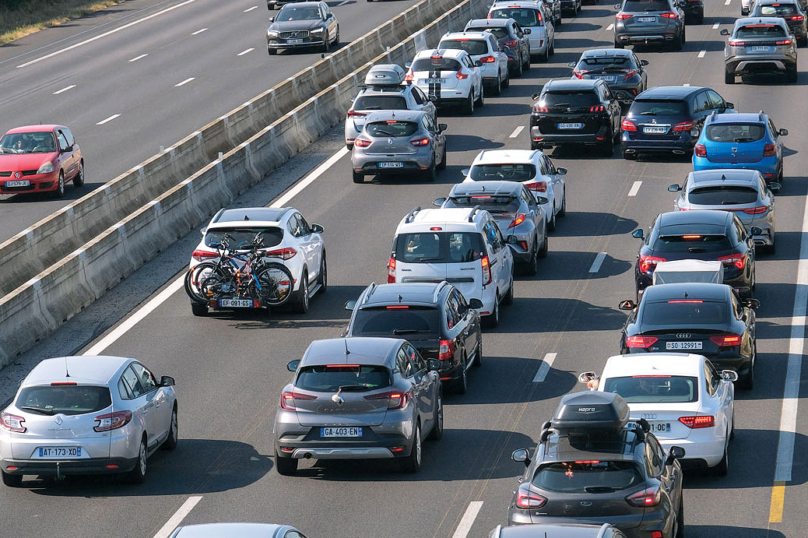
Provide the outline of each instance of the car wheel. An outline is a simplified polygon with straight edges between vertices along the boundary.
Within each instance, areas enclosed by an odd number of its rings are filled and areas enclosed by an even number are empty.
[[[8,487],[17,487],[21,486],[23,475],[8,474],[2,471],[0,471],[2,475],[2,480],[4,485]]]
[[[681,40],[682,44],[684,44],[687,42],[686,35],[686,28],[683,27],[682,31],[682,35]]]
[[[497,80],[496,84],[492,87],[491,92],[492,95],[497,96],[501,95],[502,87],[502,74],[498,72]]]
[[[445,170],[447,165],[447,153],[446,142],[444,142],[444,148],[442,154],[441,161],[438,163],[437,168],[439,170]]]
[[[548,51],[548,57],[550,56],[554,56],[555,52],[554,43],[554,38],[553,40],[550,44]]]
[[[443,436],[444,422],[444,417],[442,401],[442,397],[439,389],[438,391],[436,407],[437,405],[435,422],[432,429],[428,437],[429,440],[436,441],[440,440]]]
[[[460,376],[455,382],[455,392],[459,394],[465,394],[468,388],[467,369],[467,360],[465,354],[461,358],[461,362],[460,366],[461,372]]]
[[[506,77],[502,85],[502,88],[508,88],[510,85],[510,70],[506,70]]]
[[[731,85],[735,84],[736,77],[734,73],[735,72],[731,72],[725,71],[725,84]]]
[[[683,498],[683,494],[680,498],[679,507],[676,520],[677,524],[676,538],[684,538],[684,512],[683,505],[684,507]]]
[[[704,14],[702,10],[695,18],[694,23],[699,25],[703,24],[704,16]]]
[[[475,356],[475,360],[473,364],[474,367],[478,367],[482,366],[483,356],[483,348],[481,334],[478,334],[478,344]]]
[[[732,427],[730,431],[729,437],[730,441],[735,439],[735,425],[734,406],[733,408],[732,423]]]
[[[465,111],[466,115],[473,115],[474,111],[474,98],[472,94],[470,92],[467,102],[465,106]]]
[[[488,328],[494,328],[498,326],[499,322],[499,300],[497,296],[494,307],[494,311],[490,314],[485,317],[483,321]]]
[[[543,244],[541,249],[539,250],[538,255],[539,258],[546,258],[549,250],[549,237],[545,236]]]
[[[421,436],[421,428],[420,423],[416,423],[416,426],[414,434],[413,446],[410,455],[402,459],[400,463],[401,468],[404,472],[411,473],[417,473],[421,468],[422,449]]]
[[[512,71],[514,76],[517,77],[521,77],[524,71],[524,62],[519,62],[521,63],[517,63],[517,65]],[[530,56],[528,53],[528,57]]]
[[[781,184],[781,186],[784,180],[784,165],[781,161],[780,165],[777,178],[777,182]]]
[[[295,475],[297,470],[298,464],[298,460],[290,457],[283,457],[276,453],[275,458],[275,466],[278,473],[283,476],[291,476]]]
[[[434,182],[437,178],[436,169],[437,168],[436,164],[433,159],[432,165],[431,163],[430,167],[425,171],[425,179],[430,182]]]
[[[531,276],[536,275],[538,270],[538,256],[539,258],[538,244],[537,240],[534,240],[532,254],[526,268],[526,273]]]
[[[625,45],[616,40],[614,42],[614,48],[619,49],[624,49]]]
[[[328,288],[327,265],[327,259],[324,251],[323,252],[320,271],[318,277],[318,283],[320,286],[319,293],[325,293]]]
[[[753,356],[751,364],[749,373],[743,377],[740,381],[741,388],[745,390],[752,390],[754,387],[755,376],[754,369],[755,371],[756,355],[756,344],[754,344],[753,351]]]
[[[364,176],[365,175],[360,172],[352,171],[352,178],[354,183],[363,183],[364,181]]]
[[[353,147],[353,144],[349,143],[346,143],[346,149],[347,147],[348,151],[352,151]]]
[[[729,465],[728,456],[728,440],[725,444],[723,453],[723,457],[717,465],[711,469],[712,474],[719,476],[726,476],[728,473],[728,463]]]
[[[207,304],[203,303],[191,302],[191,307],[192,315],[196,317],[203,317],[207,316],[208,312],[208,308]]]
[[[538,54],[538,57],[539,61],[543,62],[547,62],[549,58],[549,48],[543,53]]]
[[[555,231],[556,227],[556,217],[555,213],[554,213],[551,218],[547,225],[547,230],[551,232]],[[551,211],[555,211],[552,208]]]
[[[523,61],[521,65],[521,70],[522,72],[530,70],[531,64],[531,57],[529,53],[523,58]]]
[[[322,47],[322,51],[327,54],[330,50],[330,46],[331,44],[329,39],[327,35],[326,34]]]
[[[558,213],[558,217],[563,219],[566,215],[566,191],[565,189],[564,195],[562,199],[562,204],[561,208]]]
[[[602,152],[603,156],[607,157],[611,157],[614,152],[614,140],[612,136],[609,136],[604,142],[602,146]]]
[[[672,42],[672,46],[673,50],[677,51],[681,51],[683,49],[684,33],[682,33],[682,34],[676,37]]]
[[[73,185],[76,187],[80,187],[84,185],[85,181],[85,173],[83,159],[79,165],[79,170],[77,174],[73,180]]]
[[[514,300],[514,281],[512,277],[511,277],[508,291],[502,301],[503,305],[512,305]]]
[[[479,89],[479,95],[476,103],[480,108],[484,107],[485,102],[484,101],[484,90],[482,84],[481,85]]]
[[[63,171],[60,170],[58,180],[57,187],[53,194],[57,198],[63,198],[65,195],[65,186],[64,175]]]
[[[162,448],[166,450],[173,450],[177,447],[178,441],[178,418],[177,407],[175,403],[172,413],[171,418],[171,422],[169,428],[169,434],[165,442],[163,443]]]
[[[300,279],[301,281],[298,292],[294,298],[294,312],[301,314],[306,314],[309,310],[309,288],[307,272],[308,272],[307,268],[304,266]]]
[[[787,78],[787,82],[794,83],[798,82],[798,72],[796,66],[794,68],[790,68],[786,70]]]
[[[129,474],[129,480],[133,483],[143,483],[145,480],[147,469],[147,446],[145,434],[141,441],[136,464]]]

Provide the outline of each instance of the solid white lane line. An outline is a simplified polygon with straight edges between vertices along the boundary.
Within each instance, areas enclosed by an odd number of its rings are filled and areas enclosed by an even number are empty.
[[[76,85],[71,85],[57,91],[53,92],[53,95],[58,95],[65,92],[70,90],[71,89],[76,87]]]
[[[597,273],[599,270],[607,254],[606,252],[601,252],[597,254],[597,255],[592,265],[589,270],[589,273]]]
[[[557,355],[557,353],[547,353],[542,361],[540,366],[533,380],[534,383],[543,382],[545,381],[546,377],[550,370]]]
[[[193,77],[191,77],[175,85],[175,87],[180,87],[196,79]]]
[[[720,23],[717,22],[713,24],[712,29],[718,29],[720,24]]]
[[[139,60],[148,56],[148,54],[143,54],[129,60],[129,63],[135,62]]]
[[[628,194],[629,197],[633,197],[636,196],[643,182],[638,180],[634,182]]]
[[[184,287],[184,273],[161,292],[148,302],[122,323],[84,353],[84,355],[99,355],[172,296],[176,292]],[[319,177],[339,160],[350,152],[344,145],[342,148],[309,174],[305,179],[296,185],[269,207],[278,208],[285,206],[293,198]]]
[[[249,8],[245,10],[244,9],[244,13],[246,13],[254,10],[258,8],[258,6],[254,6]]]
[[[518,126],[509,137],[510,138],[516,138],[521,133],[524,128],[524,126]]]
[[[242,56],[249,53],[250,52],[256,49],[252,48],[249,48],[237,54],[237,56]]]
[[[17,66],[17,68],[23,68],[66,52],[103,38],[146,21],[164,14],[194,2],[197,0],[186,0],[183,2],[127,24],[94,37],[67,47]]]
[[[97,123],[96,125],[103,125],[121,116],[119,115],[121,114],[115,114]]]
[[[703,58],[706,54],[706,50],[701,50],[698,54],[698,58]]]
[[[452,537],[453,538],[466,538],[483,504],[483,501],[472,501],[469,505]]]
[[[208,28],[203,28],[201,29],[196,31],[191,34],[193,36],[195,36],[204,32],[208,30]]]
[[[188,498],[185,502],[160,530],[153,538],[168,538],[173,531],[199,502],[203,497],[200,495],[196,495]]]
[[[614,28],[614,24],[610,24],[607,28],[607,31],[615,29]]]

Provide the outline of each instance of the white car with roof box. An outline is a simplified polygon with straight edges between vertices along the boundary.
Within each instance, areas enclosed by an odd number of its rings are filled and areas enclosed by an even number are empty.
[[[412,62],[408,63],[409,71],[404,79],[413,82],[439,107],[455,106],[460,107],[469,115],[473,114],[475,106],[484,107],[484,94],[481,67],[481,62],[474,62],[466,51],[454,49],[427,49],[417,53]]]
[[[496,326],[499,322],[500,303],[507,305],[513,303],[513,254],[492,216],[486,211],[479,208],[427,209],[416,207],[403,218],[397,228],[388,265],[388,283],[428,282],[435,283],[446,281],[458,288],[466,299],[479,299],[483,304],[480,314],[489,326]]]
[[[488,14],[488,19],[514,19],[522,29],[529,29],[530,54],[537,57],[542,61],[547,61],[549,57],[554,54],[554,43],[555,27],[552,20],[546,20],[552,17],[546,17],[549,11],[541,0],[504,0],[492,4]]]
[[[479,62],[484,86],[490,89],[492,95],[500,95],[502,88],[507,88],[510,84],[510,76],[508,66],[508,55],[501,50],[496,36],[489,32],[449,32],[442,37],[438,49],[450,49],[465,50],[474,62]]]

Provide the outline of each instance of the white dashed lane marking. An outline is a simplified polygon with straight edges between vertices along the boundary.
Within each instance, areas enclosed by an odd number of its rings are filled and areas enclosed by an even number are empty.
[[[521,133],[524,128],[524,126],[518,126],[509,137],[510,138],[516,138]]]
[[[254,50],[256,50],[253,48],[249,48],[237,54],[238,57],[245,55]]]
[[[703,58],[706,54],[706,50],[701,50],[698,55],[698,58]]]
[[[144,58],[148,56],[148,54],[143,54],[129,60],[129,63],[132,63]]]
[[[720,24],[720,23],[717,22],[713,24],[712,29],[718,29]]]
[[[175,85],[175,87],[180,87],[196,79],[193,77],[191,77]]]
[[[244,9],[244,13],[246,13],[254,10],[258,8],[258,6],[253,6],[249,8],[245,10]]]
[[[460,522],[452,538],[466,538],[483,504],[483,501],[472,501],[469,505]]]
[[[607,28],[607,32],[609,30],[613,30],[614,28],[614,24],[610,24]]]
[[[643,182],[638,180],[634,182],[628,194],[629,197],[633,197],[636,196]]]
[[[592,265],[589,270],[589,273],[597,273],[601,267],[602,264],[607,254],[606,252],[601,252],[597,254],[597,255]]]
[[[58,95],[65,92],[70,90],[71,89],[76,87],[76,85],[71,85],[54,92],[53,93],[54,95]]]
[[[550,370],[557,355],[556,353],[547,353],[542,361],[538,370],[533,380],[534,383],[544,382]]]
[[[119,115],[121,114],[115,114],[97,123],[96,125],[103,125],[121,116]]]
[[[191,34],[191,35],[195,36],[204,32],[208,30],[208,28],[203,28],[201,29],[196,31]]]
[[[177,511],[172,516],[154,537],[155,538],[168,538],[170,535],[182,521],[199,502],[202,498],[202,495],[190,496]]]

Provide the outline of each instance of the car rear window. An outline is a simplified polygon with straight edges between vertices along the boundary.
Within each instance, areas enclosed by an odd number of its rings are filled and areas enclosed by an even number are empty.
[[[282,229],[278,227],[263,227],[259,228],[219,228],[207,231],[203,241],[207,247],[214,248],[213,245],[220,244],[225,234],[232,236],[228,239],[231,250],[243,250],[252,248],[252,242],[257,233],[261,233],[264,248],[269,248],[279,245],[283,240],[284,234]]]
[[[660,236],[656,241],[653,247],[655,253],[700,253],[715,252],[732,249],[729,239],[725,236],[721,235],[701,235],[693,234],[691,235],[674,235]]]
[[[753,24],[751,25],[742,26],[737,29],[735,37],[740,38],[769,37],[784,37],[787,35],[785,29],[779,25],[769,24]]]
[[[708,124],[706,127],[706,136],[709,140],[717,142],[746,143],[760,140],[766,135],[766,129],[764,125],[759,123],[733,124],[725,124]]]
[[[509,36],[509,30],[505,27],[470,27],[465,30],[467,32],[481,32],[490,31],[497,39],[501,39]]]
[[[667,376],[661,375],[645,376],[640,375],[636,376],[611,378],[605,380],[604,391],[618,394],[628,403],[690,403],[697,402],[699,397],[698,388],[698,382],[696,377],[680,376]]]
[[[448,199],[445,205],[446,208],[470,208],[478,206],[482,209],[494,214],[514,213],[519,210],[521,203],[517,197],[509,196],[472,195],[470,196],[462,196],[452,197]]]
[[[451,58],[445,58],[441,56],[436,56],[428,58],[422,58],[415,60],[412,66],[412,72],[449,71],[457,72],[462,69],[462,67],[459,61]]]
[[[485,249],[481,234],[472,232],[431,232],[407,233],[401,234],[396,238],[395,247],[395,259],[405,263],[462,263],[480,260],[485,254]]]
[[[549,109],[565,109],[570,108],[574,110],[583,109],[589,110],[592,106],[601,104],[599,97],[594,90],[588,90],[584,91],[549,91],[541,96],[539,104],[540,107],[545,107]]]
[[[669,0],[626,0],[621,11],[628,12],[662,11],[670,11]]]
[[[797,14],[797,9],[795,5],[791,4],[777,4],[773,5],[758,5],[753,14],[749,17],[768,16],[773,16],[778,17],[789,16]]]
[[[445,39],[440,41],[439,48],[444,49],[451,49],[464,50],[470,55],[482,55],[488,53],[488,45],[485,40],[477,39]]]
[[[390,307],[385,306],[359,309],[355,316],[352,329],[352,336],[397,336],[411,334],[439,334],[440,324],[440,311],[434,307],[427,307],[403,305],[395,305]]]
[[[475,165],[470,169],[469,174],[470,178],[476,181],[496,181],[500,180],[521,182],[529,180],[535,177],[536,173],[536,169],[535,165],[518,163],[515,164],[507,163],[505,164],[493,164]]]
[[[61,414],[68,415],[78,415],[97,412],[108,407],[112,404],[109,388],[105,386],[59,385],[57,386],[34,386],[23,388],[17,399],[16,406],[21,409],[47,415]]]
[[[491,11],[489,17],[490,18],[496,18],[505,19],[512,18],[522,27],[533,27],[542,25],[541,18],[536,9],[524,8],[499,8]]]
[[[382,122],[374,122],[370,123],[365,126],[365,132],[368,136],[375,137],[406,137],[415,134],[419,129],[419,124],[415,122],[389,120]]]
[[[581,67],[613,66],[626,67],[630,65],[630,61],[628,57],[620,56],[602,56],[600,57],[593,57],[583,58],[579,65]]]
[[[643,325],[667,326],[684,326],[725,324],[729,322],[729,307],[727,303],[716,301],[706,301],[698,299],[690,298],[686,299],[673,299],[665,301],[655,301],[644,304],[640,316]]]
[[[753,188],[738,186],[712,186],[694,189],[688,194],[688,201],[693,204],[702,205],[733,205],[755,203],[758,199],[758,192]]]
[[[356,99],[353,106],[354,110],[406,110],[407,106],[406,99],[400,95],[369,95],[367,96],[361,96]]]
[[[586,493],[607,492],[611,490],[622,490],[636,486],[643,482],[643,477],[633,462],[627,461],[607,461],[589,460],[585,461],[557,462],[541,466],[533,479],[533,485],[547,491],[563,493]]]
[[[649,116],[666,115],[674,115],[679,116],[688,115],[689,112],[687,102],[680,100],[674,100],[660,99],[656,100],[648,99],[635,99],[630,107],[629,114]]]
[[[319,392],[336,392],[342,387],[344,391],[363,392],[388,387],[391,383],[389,370],[385,366],[371,365],[321,365],[317,366],[305,366],[300,369],[294,387],[305,390]]]

